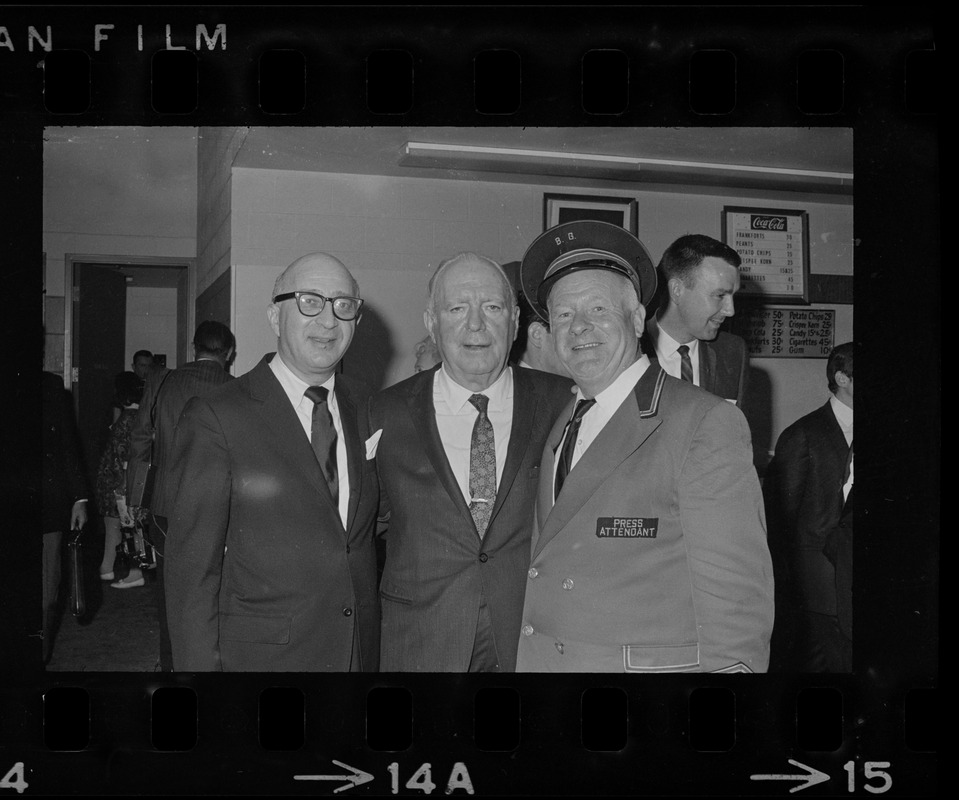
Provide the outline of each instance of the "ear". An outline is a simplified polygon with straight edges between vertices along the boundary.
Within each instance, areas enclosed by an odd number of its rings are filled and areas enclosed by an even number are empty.
[[[433,328],[434,320],[432,312],[428,309],[424,313],[423,318],[425,327],[435,344],[435,338],[433,338]]]
[[[271,303],[267,308],[267,314],[270,325],[275,335],[279,338],[280,334],[279,327],[279,306],[275,303]]]
[[[511,314],[513,331],[512,342],[516,342],[515,341],[518,335],[519,313],[519,305],[514,306]]]
[[[646,310],[644,305],[641,302],[633,312],[633,316],[634,330],[637,338],[641,338],[644,334],[645,330],[645,324]]]
[[[530,322],[527,328],[527,341],[531,343],[536,347],[542,349],[543,345],[543,339],[546,329],[542,322],[535,320]]]
[[[843,372],[837,370],[834,377],[835,382],[837,386],[845,388],[849,385],[851,379]]]
[[[678,278],[670,278],[667,285],[669,298],[673,301],[678,301],[681,297],[685,289],[684,283]]]

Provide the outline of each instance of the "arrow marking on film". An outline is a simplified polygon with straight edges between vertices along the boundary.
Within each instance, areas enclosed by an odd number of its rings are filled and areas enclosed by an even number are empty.
[[[335,789],[334,794],[363,784],[373,780],[374,776],[371,774],[353,767],[342,762],[332,760],[334,764],[346,770],[348,770],[353,774],[333,775],[295,775],[293,780],[306,780],[323,781],[327,780],[348,781],[348,783]]]
[[[790,793],[794,793],[815,785],[829,780],[830,776],[813,768],[792,759],[788,759],[788,763],[804,770],[806,774],[755,774],[750,776],[750,780],[798,780],[803,783],[789,789]]]

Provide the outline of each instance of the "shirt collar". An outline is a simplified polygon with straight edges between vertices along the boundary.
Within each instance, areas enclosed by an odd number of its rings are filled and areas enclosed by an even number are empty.
[[[480,392],[475,392],[458,384],[447,372],[444,363],[436,373],[435,382],[435,389],[452,413],[460,413],[473,394],[481,393],[489,397],[488,411],[501,411],[507,409],[513,394],[513,381],[511,367],[507,366],[493,384]]]
[[[845,430],[850,430],[853,426],[853,409],[847,406],[839,400],[833,394],[830,398],[830,404],[834,414],[841,427]]]
[[[682,344],[676,340],[667,332],[661,326],[657,317],[656,323],[659,333],[658,333],[656,349],[659,354],[665,357],[676,356],[678,357],[677,350]],[[699,340],[693,337],[692,341],[685,343],[689,349],[689,354],[692,358],[698,351]]]
[[[285,363],[279,353],[276,353],[270,364],[271,368],[291,402],[295,406],[299,405],[303,398],[307,389],[311,386],[293,373]],[[332,404],[335,400],[334,390],[335,382],[335,372],[327,381],[320,385],[328,389]]]
[[[650,359],[644,354],[626,369],[605,389],[596,395],[595,399],[598,406],[611,415],[623,402],[650,365]],[[576,396],[577,401],[584,398],[582,391],[577,387]]]

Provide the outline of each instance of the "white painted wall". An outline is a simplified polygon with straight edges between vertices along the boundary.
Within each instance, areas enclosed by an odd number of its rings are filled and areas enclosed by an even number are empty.
[[[809,214],[811,269],[816,273],[851,275],[853,270],[853,208],[849,199],[776,192],[711,193],[667,187],[567,186],[430,178],[409,178],[236,168],[232,171],[232,262],[235,270],[233,327],[239,341],[235,374],[245,372],[276,344],[264,311],[275,276],[300,254],[320,250],[337,256],[353,271],[367,304],[368,323],[383,340],[383,386],[413,374],[413,346],[425,334],[422,319],[428,279],[440,260],[462,250],[475,250],[502,262],[520,260],[530,242],[542,231],[543,193],[600,194],[638,198],[639,235],[656,263],[667,246],[680,235],[694,231],[721,238],[721,212],[724,204],[807,210]],[[773,403],[759,447],[766,451],[784,427],[826,400],[823,359],[755,359],[753,367],[768,378]],[[853,306],[813,306],[836,309],[836,343],[852,339]]]
[[[176,348],[177,342],[177,293],[175,288],[135,287],[128,287],[126,295],[125,356],[125,369],[130,370],[134,352],[145,349],[155,353],[164,353],[167,357],[167,367],[174,368],[178,365]]]

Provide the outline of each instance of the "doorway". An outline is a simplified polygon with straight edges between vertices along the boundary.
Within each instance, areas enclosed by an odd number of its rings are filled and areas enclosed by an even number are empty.
[[[71,301],[65,305],[64,380],[72,392],[86,471],[93,488],[98,464],[113,417],[114,378],[118,373],[130,370],[134,352],[143,349],[157,353],[163,365],[173,368],[189,359],[189,335],[193,328],[195,280],[193,259],[117,257],[66,255],[66,283]]]

